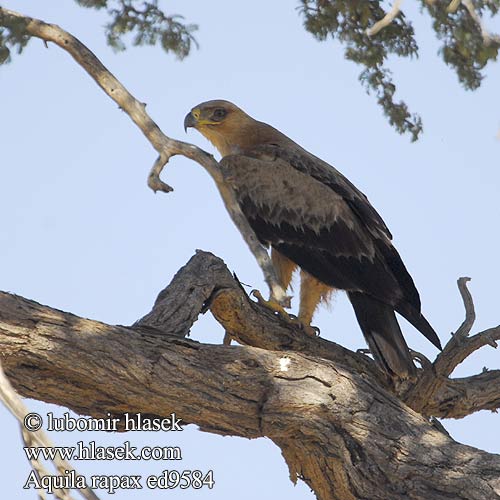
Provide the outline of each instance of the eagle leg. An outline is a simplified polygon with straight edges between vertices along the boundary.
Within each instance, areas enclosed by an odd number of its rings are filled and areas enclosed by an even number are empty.
[[[262,295],[258,290],[253,290],[251,293],[257,300],[259,304],[278,314],[279,317],[289,324],[294,324],[302,327],[300,321],[295,317],[286,313],[285,308],[291,308],[291,296],[285,296],[286,301],[277,296],[271,287],[271,295],[269,300],[265,300]],[[281,288],[286,291],[290,286],[294,270],[296,269],[297,265],[279,252],[275,248],[271,248],[271,260],[276,277]]]
[[[251,291],[250,295],[255,297],[259,304],[276,313],[283,319],[288,322],[292,322],[293,318],[287,313],[283,305],[281,305],[280,301],[275,298],[271,295],[269,300],[264,299],[260,291],[256,289]]]
[[[298,317],[303,326],[304,331],[311,336],[316,336],[320,333],[318,328],[311,325],[314,314],[319,304],[322,302],[328,303],[334,290],[333,288],[321,282],[305,271],[301,269],[301,281],[300,300],[299,315]]]
[[[291,290],[291,282],[294,271],[297,267],[295,263],[283,255],[274,248],[271,248],[271,261],[280,287],[286,292],[290,288]],[[270,300],[277,302],[285,308],[291,308],[291,296],[280,297],[271,289],[271,296]]]
[[[251,293],[257,300],[257,302],[279,316],[282,320],[289,324],[299,328],[308,335],[314,337],[319,335],[319,329],[303,322],[300,318],[288,313],[280,303],[271,297],[269,300],[265,300],[259,290],[254,289]]]
[[[320,330],[318,327],[302,322],[299,317],[299,319],[298,320],[300,324],[301,329],[309,336],[314,337],[316,337],[320,335]]]
[[[321,282],[305,271],[301,268],[301,284],[299,313],[298,317],[288,314],[284,309],[290,307],[290,301],[291,297],[285,295],[286,302],[274,293],[271,287],[271,295],[269,300],[265,300],[258,290],[253,290],[252,295],[257,298],[258,302],[265,307],[278,314],[287,323],[297,326],[309,336],[314,337],[318,336],[320,332],[318,328],[311,325],[311,322],[316,309],[321,302],[328,302],[335,289]],[[280,287],[285,291],[291,287],[292,276],[298,265],[274,248],[271,248],[271,255],[272,264]]]
[[[296,326],[297,326],[307,335],[312,337],[316,337],[320,335],[320,330],[318,327],[310,325],[310,323],[306,322],[302,319],[292,314],[289,314],[289,318],[290,317],[292,321],[290,323],[295,325]]]

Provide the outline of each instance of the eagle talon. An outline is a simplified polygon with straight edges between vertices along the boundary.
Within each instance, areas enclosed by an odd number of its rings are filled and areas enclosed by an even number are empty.
[[[277,301],[272,298],[265,300],[259,290],[255,289],[250,292],[250,295],[256,298],[258,303],[275,313],[286,323],[297,327],[309,336],[314,337],[319,336],[320,332],[319,328],[315,327],[303,322],[300,318],[287,312]]]
[[[309,333],[306,329],[306,332],[310,335],[315,337],[319,337],[321,332],[320,331],[319,327],[309,325],[308,328],[310,331]]]
[[[319,328],[303,322],[299,319],[297,319],[297,321],[302,331],[307,335],[311,337],[318,337],[320,334],[320,330]]]
[[[279,302],[283,307],[287,309],[291,308],[291,304],[292,296],[287,295],[280,301]]]
[[[287,313],[290,320],[289,323],[297,326],[307,335],[311,337],[316,337],[320,335],[320,329],[305,322],[299,317],[293,314]]]
[[[269,300],[264,299],[260,291],[255,289],[250,292],[250,295],[256,298],[258,303],[263,306],[275,313],[277,313],[279,317],[286,321],[288,323],[292,322],[291,321],[290,315],[286,312],[284,308],[281,304],[271,297]]]

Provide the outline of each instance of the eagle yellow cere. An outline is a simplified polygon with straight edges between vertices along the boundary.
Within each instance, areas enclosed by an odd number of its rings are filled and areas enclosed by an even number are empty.
[[[416,370],[396,318],[397,311],[437,347],[442,348],[436,333],[421,313],[420,298],[413,281],[391,241],[392,236],[382,219],[363,193],[333,167],[308,152],[272,126],[256,120],[228,101],[215,100],[202,103],[194,107],[184,120],[185,128],[194,127],[216,146],[222,156],[220,166],[234,191],[245,216],[261,242],[270,247],[273,264],[284,290],[289,287],[293,272],[298,266],[301,271],[301,286],[299,319],[308,326],[319,302],[335,289],[346,290],[364,336],[377,363],[390,375],[405,378],[413,376]]]

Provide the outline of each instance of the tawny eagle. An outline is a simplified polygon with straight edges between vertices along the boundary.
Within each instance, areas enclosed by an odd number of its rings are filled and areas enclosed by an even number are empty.
[[[272,126],[254,119],[232,103],[222,100],[213,100],[196,105],[185,118],[184,128],[194,127],[215,146],[222,156],[220,166],[244,214],[260,241],[271,248],[272,261],[284,290],[289,287],[294,269],[300,267],[302,276],[299,319],[308,325],[319,302],[335,288],[346,291],[371,352],[379,365],[389,374],[404,378],[415,375],[415,367],[395,315],[397,311],[435,345],[441,348],[438,336],[422,314],[419,295],[413,281],[391,241],[392,236],[381,217],[368,201],[367,197],[336,169],[307,151]]]

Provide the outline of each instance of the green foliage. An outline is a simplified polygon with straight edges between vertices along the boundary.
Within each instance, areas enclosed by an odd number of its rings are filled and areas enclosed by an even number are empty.
[[[77,4],[83,7],[99,9],[106,9],[111,20],[105,27],[108,44],[117,50],[123,50],[127,47],[125,41],[127,35],[132,35],[132,45],[160,45],[165,51],[174,53],[180,60],[188,55],[193,45],[198,46],[192,32],[197,30],[197,25],[183,24],[181,16],[167,16],[158,6],[157,0],[146,1],[128,0],[74,0]],[[30,36],[25,33],[25,22],[0,15],[0,64],[10,62],[13,48],[20,54],[30,40]]]
[[[75,0],[79,5],[83,7],[100,9],[106,7],[107,7],[108,1],[109,0]]]
[[[10,62],[12,50],[16,50],[19,55],[29,42],[30,37],[27,35],[25,30],[26,26],[26,22],[22,20],[8,18],[0,13],[0,64],[2,64]]]
[[[391,73],[385,65],[387,57],[391,54],[407,57],[417,55],[418,48],[414,36],[413,28],[401,13],[375,36],[369,36],[366,30],[384,17],[385,13],[378,0],[301,0],[302,4],[301,11],[304,17],[305,28],[319,40],[323,41],[329,37],[338,39],[345,47],[345,58],[365,67],[359,77],[368,92],[374,91],[378,101],[389,121],[401,133],[410,133],[413,141],[417,139],[422,129],[421,117],[409,113],[406,103],[395,101],[394,96],[396,88],[392,80]]]
[[[305,28],[319,40],[324,41],[330,37],[338,40],[344,47],[345,57],[364,67],[359,78],[368,92],[374,92],[378,101],[390,123],[400,133],[409,133],[413,141],[417,140],[422,130],[422,123],[419,115],[410,114],[406,103],[393,100],[396,88],[393,82],[391,73],[386,66],[388,55],[411,57],[418,55],[418,48],[412,27],[401,11],[393,21],[374,36],[368,36],[367,30],[386,15],[378,0],[301,0],[301,12],[303,16]],[[498,38],[492,39],[487,45],[482,38],[481,29],[464,6],[458,1],[458,9],[454,12],[446,12],[450,0],[420,0],[434,19],[433,27],[438,38],[444,41],[441,53],[445,62],[455,70],[461,83],[468,89],[476,89],[480,84],[483,76],[481,72],[488,62],[496,59],[499,47]],[[500,8],[500,0],[474,0],[475,8],[480,16],[487,11],[494,16]]]
[[[369,93],[373,93],[390,123],[401,134],[408,133],[413,141],[417,140],[422,130],[422,122],[419,116],[410,112],[405,102],[395,100],[396,87],[386,62],[389,56],[411,57],[419,55],[412,24],[400,12],[391,23],[372,36],[367,35],[367,30],[386,15],[380,0],[300,0],[300,9],[306,29],[320,41],[330,38],[336,39],[343,45],[346,58],[362,66],[359,79]],[[110,18],[105,30],[108,43],[117,50],[124,50],[129,39],[133,45],[159,45],[167,52],[172,52],[180,59],[186,57],[197,42],[192,34],[197,30],[197,25],[185,24],[181,16],[168,16],[158,6],[158,0],[74,0],[78,5],[88,8],[105,9]],[[437,36],[443,43],[440,52],[445,63],[455,70],[460,81],[467,90],[474,90],[480,86],[483,76],[483,71],[488,62],[497,60],[500,44],[500,36],[485,37],[478,22],[465,6],[465,0],[421,0],[422,6],[433,19],[433,28]],[[25,34],[25,23],[0,14],[0,64],[10,61],[14,49],[20,54],[28,42],[30,37]],[[496,15],[500,10],[500,0],[472,0],[477,16]]]
[[[443,40],[443,45],[440,52],[446,64],[452,67],[456,72],[460,81],[466,89],[473,90],[479,87],[483,78],[481,71],[489,61],[496,61],[500,44],[497,40],[491,40],[487,45],[483,39],[480,27],[473,19],[466,8],[461,3],[455,12],[447,13],[448,2],[441,0],[431,4],[423,2],[423,6],[433,18],[433,27],[439,39]],[[476,0],[475,5],[476,10],[480,16],[487,11],[494,16],[500,7],[500,0],[494,0],[488,1]]]
[[[108,44],[116,50],[124,50],[126,46],[124,39],[126,35],[133,33],[132,44],[136,46],[145,45],[155,45],[159,43],[166,52],[173,52],[180,60],[188,55],[193,45],[198,45],[192,33],[197,30],[197,26],[192,24],[188,25],[182,23],[182,16],[167,16],[158,6],[158,0],[147,1],[125,0],[75,0],[80,6],[100,9],[105,7],[112,20],[106,26],[106,33]]]

